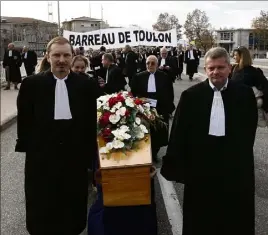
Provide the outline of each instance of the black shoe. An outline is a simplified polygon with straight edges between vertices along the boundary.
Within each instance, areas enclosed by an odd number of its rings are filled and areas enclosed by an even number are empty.
[[[7,87],[3,90],[10,90],[10,87]]]

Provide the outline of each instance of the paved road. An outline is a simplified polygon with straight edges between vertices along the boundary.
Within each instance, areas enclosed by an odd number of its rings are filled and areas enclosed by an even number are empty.
[[[261,60],[253,61],[253,63],[256,67],[261,66],[262,71],[263,70],[265,76],[268,78],[268,65],[268,60],[266,59],[262,60],[264,61]],[[200,59],[199,72],[204,73],[204,68],[203,70],[204,64],[204,58],[202,58]],[[262,66],[263,66],[267,67],[267,68],[263,68]],[[233,59],[232,62],[234,62]]]
[[[25,228],[25,205],[24,190],[23,186],[24,182],[24,164],[25,158],[24,154],[20,153],[14,153],[14,148],[16,136],[16,124],[15,124],[1,133],[1,231],[0,235],[28,235],[28,234]],[[170,226],[166,212],[159,184],[157,177],[155,181],[156,189],[156,195],[158,219],[159,232],[158,235],[172,235]],[[90,189],[89,206],[94,202],[95,195]],[[82,235],[86,235],[85,231]]]
[[[255,156],[255,164],[256,186],[256,235],[268,235],[268,128],[258,128],[257,133],[254,150]],[[182,91],[188,88],[191,83],[186,80],[184,81],[176,82],[175,87],[176,97],[177,102]],[[183,185],[174,183],[175,189],[181,206],[183,203]]]

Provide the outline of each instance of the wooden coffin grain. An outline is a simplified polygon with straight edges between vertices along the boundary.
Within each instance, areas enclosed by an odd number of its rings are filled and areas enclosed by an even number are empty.
[[[150,170],[152,165],[151,144],[150,136],[148,135],[145,140],[140,141],[138,144],[138,149],[126,153],[116,152],[112,153],[109,157],[104,154],[99,154],[99,158],[103,196],[103,201],[105,206],[124,206],[147,205],[151,204],[151,187]],[[103,146],[105,142],[98,136],[98,142],[99,148]]]

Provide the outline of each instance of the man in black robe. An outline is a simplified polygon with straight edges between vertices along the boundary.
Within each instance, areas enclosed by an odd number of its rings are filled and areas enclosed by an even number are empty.
[[[100,77],[98,78],[100,89],[102,95],[115,93],[119,92],[125,89],[126,81],[122,73],[122,70],[114,63],[114,59],[111,53],[104,53],[102,57],[102,62],[103,66],[106,70],[106,74],[105,77]]]
[[[125,56],[125,73],[129,80],[130,83],[132,79],[137,73],[138,59],[138,58],[137,54],[133,51],[129,45],[126,45],[124,50]]]
[[[172,81],[168,78],[167,74],[157,69],[157,64],[158,62],[156,56],[150,55],[146,61],[147,71],[142,72],[136,75],[130,85],[132,94],[139,97],[149,98],[151,101],[151,106],[156,108],[159,114],[163,116],[164,120],[168,128],[169,119],[169,114],[173,112],[173,108],[174,90]],[[157,130],[151,129],[152,147],[152,154],[153,160],[157,161],[157,154],[160,148],[167,145],[168,141],[168,129],[163,127]]]
[[[25,45],[23,48],[22,59],[22,63],[23,61],[24,65],[26,72],[27,76],[33,75],[35,71],[35,68],[37,64],[37,55],[35,51],[31,50],[29,50]]]
[[[10,90],[10,87],[11,83],[14,83],[14,87],[17,91],[18,89],[17,85],[22,81],[20,69],[22,62],[20,52],[15,49],[15,45],[12,43],[11,42],[8,46],[8,48],[5,52],[3,62],[3,68],[5,68],[7,84],[5,90]]]
[[[176,112],[173,123],[166,155],[163,159],[163,165],[160,172],[167,180],[180,182],[184,184],[183,220],[183,235],[254,235],[255,212],[254,203],[254,162],[253,149],[257,125],[257,109],[256,100],[251,88],[227,80],[231,69],[229,54],[224,48],[217,47],[209,50],[205,57],[205,69],[208,76],[207,80],[189,88],[182,93]]]
[[[73,54],[72,48],[68,40],[62,37],[56,37],[47,44],[47,56],[52,70],[27,77],[22,82],[17,101],[18,114],[17,121],[17,137],[16,152],[26,152],[25,169],[26,226],[30,235],[46,235],[51,234],[78,235],[85,229],[87,220],[88,170],[96,153],[96,125],[97,121],[96,112],[96,90],[92,81],[85,76],[79,75],[70,71]]]
[[[170,56],[168,56],[168,52],[166,48],[164,46],[160,51],[160,56],[158,60],[158,66],[160,70],[166,73],[171,81],[174,82],[176,77],[176,69],[175,60]]]
[[[186,67],[186,73],[189,77],[189,80],[192,81],[193,79],[194,74],[198,72],[197,69],[199,61],[198,54],[196,50],[195,49],[194,50],[192,45],[190,45],[185,52],[185,62],[187,66]]]

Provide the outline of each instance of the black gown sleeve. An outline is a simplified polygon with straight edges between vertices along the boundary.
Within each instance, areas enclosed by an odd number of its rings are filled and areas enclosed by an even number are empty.
[[[188,142],[187,134],[187,130],[189,126],[188,123],[189,118],[186,117],[190,114],[186,111],[190,105],[187,91],[184,91],[181,96],[179,103],[177,107],[173,121],[170,135],[169,142],[166,154],[163,158],[163,162],[162,167],[160,171],[164,178],[170,181],[176,181],[181,183],[185,183],[186,164],[187,156],[187,140]]]

